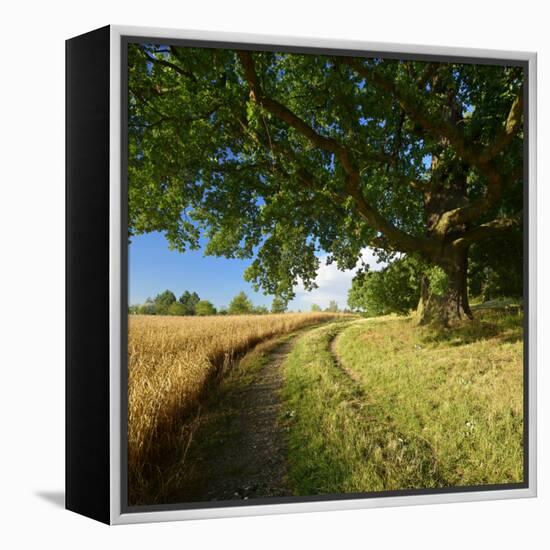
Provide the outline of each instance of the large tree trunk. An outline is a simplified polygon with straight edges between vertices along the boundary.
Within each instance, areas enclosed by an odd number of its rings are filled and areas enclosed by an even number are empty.
[[[468,266],[467,249],[457,252],[443,255],[438,263],[447,276],[447,288],[441,295],[430,289],[428,277],[424,275],[421,282],[421,293],[417,311],[417,319],[419,324],[436,323],[448,327],[460,320],[472,319],[473,315],[469,305],[467,283],[467,270]]]

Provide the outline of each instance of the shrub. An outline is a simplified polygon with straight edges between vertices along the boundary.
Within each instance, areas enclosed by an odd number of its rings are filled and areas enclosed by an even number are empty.
[[[239,292],[232,300],[229,306],[229,310],[228,310],[230,314],[248,314],[253,312],[253,305],[252,303],[244,292]]]
[[[200,300],[195,307],[195,314],[199,316],[214,315],[216,314],[216,309],[213,304],[209,301],[205,300]]]
[[[177,315],[182,316],[187,315],[186,310],[186,309],[181,303],[175,302],[171,304],[170,304],[167,309],[167,314],[170,315]]]
[[[406,314],[417,305],[420,294],[420,285],[421,265],[419,261],[414,258],[405,256],[395,261],[380,271],[361,272],[353,279],[351,288],[348,294],[348,304],[352,309],[361,311],[371,316],[385,315],[391,313]],[[437,272],[433,272],[433,279],[438,284],[445,284]]]

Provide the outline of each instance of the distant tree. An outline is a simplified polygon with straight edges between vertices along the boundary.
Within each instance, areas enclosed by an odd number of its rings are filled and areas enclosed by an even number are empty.
[[[229,310],[228,310],[230,314],[247,314],[252,313],[253,309],[253,305],[247,296],[245,292],[241,291],[240,293],[235,296],[232,300],[229,305]]]
[[[279,296],[275,296],[272,302],[271,308],[271,312],[274,313],[284,313],[287,309],[288,301],[283,298]]]
[[[154,301],[156,305],[165,306],[169,306],[173,303],[176,302],[176,298],[173,292],[169,290],[165,290],[165,291],[161,293],[156,296]]]
[[[139,307],[139,313],[145,315],[153,315],[157,314],[155,302],[150,298],[147,298],[145,302],[141,305]]]
[[[187,314],[185,308],[182,304],[178,302],[174,302],[167,307],[166,313],[169,315],[183,316]]]
[[[267,307],[263,305],[253,306],[253,313],[255,314],[259,314],[261,315],[270,313]]]
[[[419,300],[422,275],[429,279],[433,293],[444,293],[446,280],[443,273],[436,268],[427,266],[417,259],[411,256],[405,256],[393,262],[380,271],[363,272],[356,276],[352,282],[352,286],[348,294],[348,305],[353,309],[365,312],[370,316],[385,315],[390,313],[405,314],[415,307]]]
[[[200,300],[196,305],[195,310],[195,314],[199,316],[214,315],[216,314],[216,309],[210,301],[206,300]]]
[[[185,310],[185,315],[195,315],[196,311],[196,307],[200,300],[199,295],[195,292],[191,293],[186,290],[179,299],[179,302],[184,306]]]
[[[155,297],[154,302],[154,306],[155,314],[160,315],[168,315],[168,310],[170,305],[176,302],[176,298],[173,292],[169,290],[165,290],[164,292],[160,293]]]
[[[325,310],[326,312],[337,313],[339,310],[338,304],[335,300],[331,300],[329,303],[329,305]]]
[[[225,306],[221,306],[218,311],[218,315],[227,315],[228,313],[227,307]]]
[[[315,303],[311,305],[311,312],[318,312],[322,311],[321,307],[317,304],[316,305]]]

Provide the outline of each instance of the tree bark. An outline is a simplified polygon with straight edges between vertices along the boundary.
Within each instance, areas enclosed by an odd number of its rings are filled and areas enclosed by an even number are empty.
[[[417,320],[420,325],[435,323],[448,327],[462,320],[473,319],[473,315],[469,305],[467,282],[467,275],[468,265],[467,250],[463,250],[447,253],[437,262],[446,274],[447,280],[446,288],[442,293],[438,293],[431,289],[428,277],[423,274],[421,282],[421,292],[417,312]]]

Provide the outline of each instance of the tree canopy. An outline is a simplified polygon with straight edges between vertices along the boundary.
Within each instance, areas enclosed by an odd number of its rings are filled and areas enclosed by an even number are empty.
[[[195,311],[196,315],[200,316],[211,315],[216,315],[216,309],[210,301],[206,300],[201,300],[196,304]]]
[[[154,301],[156,305],[167,306],[169,306],[175,302],[176,302],[176,298],[173,292],[169,290],[165,290],[165,291],[161,293],[156,296]]]
[[[197,306],[200,301],[199,295],[195,292],[190,293],[186,289],[179,299],[179,303],[183,306],[185,315],[195,315]]]
[[[253,313],[254,307],[252,303],[246,294],[242,291],[234,297],[231,301],[229,305],[228,312],[230,314],[246,314]]]
[[[287,309],[287,301],[280,297],[276,296],[273,300],[272,302],[271,311],[273,313],[284,313]]]
[[[245,51],[209,48],[184,48],[149,44],[129,45],[129,236],[151,231],[163,231],[172,247],[181,251],[199,248],[199,237],[207,239],[205,254],[254,259],[244,277],[266,292],[290,300],[299,280],[307,290],[314,288],[321,250],[342,269],[354,268],[365,246],[375,248],[381,259],[393,258],[396,252],[417,254],[427,262],[441,267],[450,279],[447,313],[470,314],[467,301],[466,278],[469,248],[480,241],[522,231],[523,68],[515,66]]]

